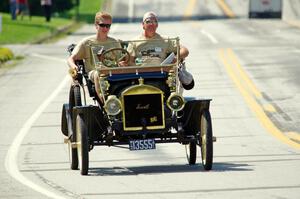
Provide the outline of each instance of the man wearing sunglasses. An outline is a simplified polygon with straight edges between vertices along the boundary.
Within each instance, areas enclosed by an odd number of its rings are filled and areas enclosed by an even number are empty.
[[[95,69],[95,64],[93,60],[93,56],[91,50],[91,45],[97,45],[105,47],[103,50],[107,50],[113,48],[121,48],[120,42],[113,38],[108,36],[109,31],[112,23],[112,16],[108,13],[100,11],[96,13],[95,18],[95,24],[96,34],[85,38],[80,41],[76,46],[72,52],[71,56],[67,59],[68,64],[71,69],[78,70],[77,66],[75,63],[76,60],[84,60],[85,69],[88,74],[89,79],[95,83],[96,92],[101,100],[101,98],[98,93],[100,85],[98,85],[98,75]]]
[[[158,27],[158,19],[157,15],[153,12],[146,12],[143,17],[142,28],[143,26],[143,33],[133,40],[142,40],[137,42],[130,42],[127,49],[131,56],[131,65],[138,62],[142,65],[160,65],[165,58],[172,52],[176,54],[177,50],[176,44],[168,39],[163,37],[159,34],[156,31]],[[182,83],[183,88],[188,90],[193,88],[194,84],[193,76],[188,72],[186,70],[184,65],[180,68],[178,73],[180,82]],[[188,56],[189,52],[187,48],[181,45],[180,47],[179,56],[181,62]]]

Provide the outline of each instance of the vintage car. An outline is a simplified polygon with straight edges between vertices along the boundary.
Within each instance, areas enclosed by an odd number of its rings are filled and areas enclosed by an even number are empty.
[[[122,42],[123,48],[113,48],[103,52],[100,46],[90,46],[94,59],[95,67],[98,71],[100,88],[99,92],[101,96],[97,95],[95,91],[95,85],[89,79],[82,60],[77,61],[78,71],[71,71],[71,75],[76,77],[70,89],[68,103],[63,104],[61,129],[69,149],[71,169],[80,169],[82,175],[87,175],[89,168],[89,152],[96,146],[110,146],[127,145],[130,151],[155,149],[158,143],[179,143],[185,146],[188,163],[192,165],[196,163],[197,151],[197,145],[201,150],[202,164],[205,170],[211,170],[213,162],[213,138],[211,119],[209,108],[211,99],[198,99],[191,97],[182,97],[182,87],[177,74],[182,64],[178,56],[175,63],[163,62],[163,64],[144,64],[137,60],[135,64],[124,67],[118,67],[119,60],[124,60],[128,63],[130,56],[126,49],[127,44],[134,41]],[[173,41],[177,47],[177,56],[179,51],[179,38],[170,38],[167,42]],[[92,99],[96,103],[87,103],[88,99]],[[73,45],[68,51],[72,51]]]

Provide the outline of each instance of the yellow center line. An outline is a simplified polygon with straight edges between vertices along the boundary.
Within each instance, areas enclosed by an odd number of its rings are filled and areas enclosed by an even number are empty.
[[[276,110],[274,106],[270,104],[264,104],[263,106],[264,110],[269,111],[267,112],[272,112],[272,113],[276,112]]]
[[[241,65],[235,55],[232,49],[227,49],[227,50],[229,57],[233,63],[236,67],[239,73],[239,74],[249,88],[251,92],[255,95],[255,97],[259,99],[262,98],[262,94],[261,93],[257,88],[250,78],[248,76],[246,72],[241,66]]]
[[[217,3],[219,6],[227,16],[227,17],[231,18],[235,18],[235,14],[234,13],[226,3],[224,0],[217,0]]]
[[[192,21],[187,24],[190,24],[193,28],[200,29],[201,29],[201,25],[199,21],[195,22],[196,21]]]
[[[300,134],[296,132],[287,132],[286,135],[290,138],[296,141],[300,142]]]
[[[182,18],[187,19],[192,16],[192,12],[195,7],[195,6],[197,2],[197,0],[189,0],[189,2],[186,8],[184,13],[184,17]]]
[[[300,28],[300,20],[283,20],[290,25],[295,27]]]
[[[300,144],[297,143],[291,140],[287,137],[284,134],[284,133],[279,130],[268,117],[265,113],[263,109],[259,104],[245,88],[244,88],[242,83],[235,71],[226,58],[226,52],[224,49],[220,49],[219,52],[219,57],[221,60],[228,74],[233,81],[240,92],[244,98],[246,102],[250,108],[255,114],[263,126],[267,131],[278,139],[287,144],[293,147],[293,148],[300,149]]]

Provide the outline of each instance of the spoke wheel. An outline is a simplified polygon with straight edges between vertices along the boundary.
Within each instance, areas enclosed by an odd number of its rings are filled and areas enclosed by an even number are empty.
[[[80,171],[82,175],[86,175],[88,174],[89,162],[89,152],[88,135],[87,128],[85,123],[82,117],[82,115],[78,114],[76,120],[76,131],[77,145],[77,149],[78,159]]]
[[[190,165],[194,165],[196,162],[197,151],[197,147],[196,142],[190,142],[189,144],[185,145],[186,155],[188,162]]]
[[[120,65],[118,65],[120,61],[124,61],[127,65],[129,63],[130,55],[128,51],[122,48],[113,48],[106,51],[100,55],[99,54],[99,59],[103,64],[104,66],[109,67],[117,67]]]
[[[201,124],[200,128],[200,132],[199,143],[200,141],[202,163],[205,170],[211,170],[213,162],[213,142],[212,129],[211,118],[210,114],[208,110],[204,110],[201,116],[200,123]]]
[[[69,102],[71,119],[73,116],[73,108],[76,106],[80,106],[82,105],[81,101],[80,88],[78,85],[75,85],[71,86],[69,94]],[[77,149],[72,147],[72,144],[70,143],[75,143],[76,141],[76,135],[74,127],[73,129],[73,133],[72,135],[68,135],[70,138],[70,142],[68,142],[68,146],[70,165],[71,169],[74,170],[78,169],[78,162]],[[70,120],[74,121],[73,119]],[[75,126],[74,124],[73,126]]]

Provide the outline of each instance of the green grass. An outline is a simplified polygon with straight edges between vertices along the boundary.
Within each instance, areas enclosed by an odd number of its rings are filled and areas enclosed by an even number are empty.
[[[79,9],[80,13],[87,14],[91,14],[95,15],[95,13],[99,11],[101,7],[102,1],[103,0],[81,0]]]
[[[11,18],[9,13],[0,13],[2,17],[2,31],[0,34],[0,44],[15,44],[34,43],[44,38],[48,37],[54,33],[57,33],[59,29],[71,25],[74,21],[70,19],[76,14],[77,8],[75,8],[64,14],[55,14],[55,16],[62,16],[66,18],[52,18],[50,23],[46,23],[44,17],[32,16],[30,20],[28,16],[24,16],[23,20],[19,19],[14,21]],[[81,0],[79,8],[79,21],[91,23],[95,22],[94,21],[95,13],[101,10],[102,2],[104,0]],[[7,60],[7,53],[0,51],[0,75],[5,70],[14,66],[23,58],[21,57],[9,57],[9,61],[5,63],[5,60]],[[59,33],[53,38],[51,38],[43,42],[51,42],[61,38],[80,27],[81,23],[77,23],[64,31]]]
[[[89,23],[94,23],[94,18],[97,11],[101,10],[103,0],[81,0],[80,3],[78,10],[79,12],[79,19],[77,20]],[[75,16],[77,11],[77,8],[75,7],[67,13],[67,16]]]
[[[69,19],[76,14],[76,7],[65,14],[58,14],[58,16],[63,16],[67,18],[52,18],[50,23],[46,23],[44,17],[32,16],[30,20],[28,16],[24,16],[22,21],[19,17],[16,21],[11,20],[9,13],[0,13],[2,16],[2,31],[0,34],[0,44],[15,44],[34,43],[52,34],[57,32],[57,30],[67,25],[72,25],[73,21]],[[104,0],[81,0],[79,8],[79,20],[83,22],[93,23],[94,21],[95,13],[101,9],[102,1]]]
[[[70,27],[63,31],[56,34],[55,37],[50,37],[45,40],[43,40],[43,43],[53,43],[58,41],[64,38],[65,37],[70,35],[81,27],[84,24],[81,22],[77,23],[75,23]]]
[[[0,44],[4,44],[27,43],[31,43],[36,41],[50,34],[67,25],[71,25],[72,21],[68,19],[56,18],[52,18],[50,23],[46,23],[44,17],[39,17],[35,16],[31,17],[31,19],[27,16],[24,17],[23,20],[19,19],[14,21],[10,19],[10,15],[6,13],[0,13],[2,16],[3,25],[2,23],[2,31],[0,34]]]

